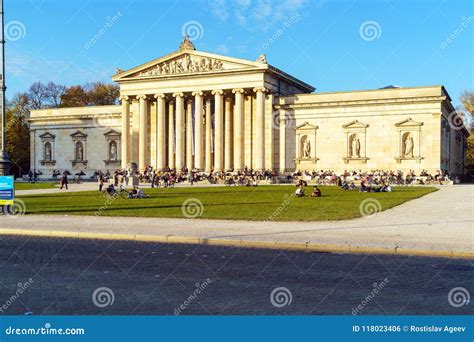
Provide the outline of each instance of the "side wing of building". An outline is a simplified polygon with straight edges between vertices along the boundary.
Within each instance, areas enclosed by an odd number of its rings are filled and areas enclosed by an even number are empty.
[[[282,171],[303,170],[333,170],[340,173],[346,170],[398,170],[405,171],[414,170],[417,175],[423,170],[433,173],[439,170],[447,171],[451,174],[462,175],[464,171],[464,157],[468,133],[460,121],[447,93],[441,85],[430,87],[396,88],[375,90],[297,95],[280,98],[276,107],[279,111],[280,121],[280,134],[274,143],[279,145],[278,169]]]

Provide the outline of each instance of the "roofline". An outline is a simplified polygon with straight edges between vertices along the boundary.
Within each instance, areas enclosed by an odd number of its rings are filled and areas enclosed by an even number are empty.
[[[78,106],[68,107],[64,107],[54,108],[56,107],[50,108],[34,109],[28,110],[31,112],[44,112],[54,110],[52,111],[71,110],[78,109],[83,110],[100,108],[115,107],[120,107],[120,105],[116,104],[118,105],[107,105],[87,106]]]
[[[289,95],[285,97],[298,96],[298,97],[305,96],[324,95],[337,94],[350,93],[371,92],[385,91],[404,90],[416,89],[427,88],[439,88],[443,89],[445,94],[449,99],[451,102],[451,99],[449,95],[446,91],[443,85],[432,85],[428,86],[424,86],[402,87],[398,88],[380,89],[375,89],[353,90],[344,91],[328,92],[320,92],[308,94],[301,94]]]

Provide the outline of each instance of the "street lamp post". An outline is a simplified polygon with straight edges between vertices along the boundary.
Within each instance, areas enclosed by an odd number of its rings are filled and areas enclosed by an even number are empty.
[[[1,30],[0,40],[1,44],[1,49],[0,56],[1,60],[0,89],[0,111],[1,116],[0,125],[0,175],[5,175],[9,173],[10,165],[11,163],[6,150],[6,121],[5,98],[5,93],[6,89],[5,82],[5,50],[4,27],[4,5],[3,0],[0,0]]]

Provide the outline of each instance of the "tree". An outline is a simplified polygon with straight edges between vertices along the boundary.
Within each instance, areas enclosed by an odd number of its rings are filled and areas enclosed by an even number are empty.
[[[28,93],[18,93],[7,106],[6,111],[6,133],[7,151],[12,163],[11,172],[17,177],[25,174],[28,172],[30,164],[30,137],[28,121],[30,107],[31,105]]]
[[[60,107],[61,101],[61,97],[65,90],[65,86],[56,84],[53,82],[49,82],[48,84],[44,84],[38,81],[32,84],[26,94],[28,97],[29,102],[29,106],[31,109],[56,108]]]
[[[29,99],[29,104],[32,109],[41,109],[45,107],[47,107],[49,97],[48,93],[47,86],[40,82],[34,82],[30,87],[27,93],[27,95]]]
[[[118,86],[114,84],[106,84],[101,82],[85,84],[84,86],[78,85],[67,87],[61,97],[61,107],[91,106],[100,105],[110,105],[117,104],[120,91]]]
[[[460,98],[463,108],[466,112],[467,115],[471,115],[469,119],[465,119],[465,122],[471,125],[471,127],[466,127],[471,133],[470,135],[467,140],[466,163],[466,167],[472,178],[474,174],[474,135],[471,131],[472,129],[472,119],[474,115],[474,91],[465,91]]]
[[[56,84],[53,82],[49,82],[46,87],[46,93],[48,97],[50,106],[52,107],[59,108],[61,105],[61,100],[66,88],[64,85],[60,85]]]
[[[101,82],[97,82],[89,85],[87,85],[89,96],[89,101],[90,105],[110,105],[117,104],[120,93],[120,90],[118,86],[114,84],[106,84]]]
[[[89,105],[89,100],[87,91],[80,85],[75,86],[67,87],[61,97],[61,107],[70,107],[85,106]]]

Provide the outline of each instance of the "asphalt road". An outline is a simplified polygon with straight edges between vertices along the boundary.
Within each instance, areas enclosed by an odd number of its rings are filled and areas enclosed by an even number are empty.
[[[125,315],[129,314],[182,315],[228,315],[232,314],[267,315],[293,314],[304,315],[336,314],[349,315],[355,313],[363,315],[383,314],[398,315],[425,314],[474,314],[474,306],[467,298],[474,294],[474,265],[472,260],[429,258],[402,256],[334,254],[189,245],[144,243],[120,241],[13,237],[0,237],[0,314],[15,315],[51,315],[78,314]],[[448,297],[452,288],[462,288],[453,290],[451,305]]]

